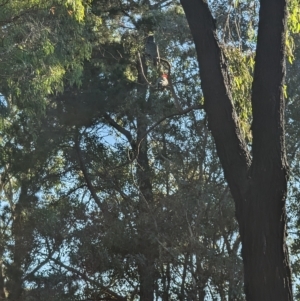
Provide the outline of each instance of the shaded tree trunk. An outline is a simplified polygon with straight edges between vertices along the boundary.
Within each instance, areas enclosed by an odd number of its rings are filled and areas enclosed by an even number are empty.
[[[244,266],[244,276],[246,299],[250,301],[292,300],[291,275],[286,244],[286,224],[285,201],[287,189],[287,175],[288,167],[286,162],[284,138],[284,105],[282,89],[284,78],[284,52],[286,21],[286,0],[261,0],[257,48],[252,96],[253,120],[252,128],[253,138],[253,159],[251,157],[241,133],[238,123],[238,119],[233,106],[229,86],[229,79],[223,53],[218,44],[214,22],[207,4],[201,0],[181,0],[194,40],[198,57],[201,81],[205,102],[204,106],[208,117],[208,125],[214,138],[218,155],[236,205],[236,216],[238,221],[242,244],[242,254]]]
[[[4,300],[6,298],[5,289],[5,285],[3,271],[3,264],[1,260],[0,267],[0,300]]]
[[[139,198],[139,223],[138,227],[139,243],[139,249],[144,258],[143,262],[140,262],[138,267],[140,279],[140,301],[154,301],[155,279],[155,259],[157,255],[157,246],[151,239],[155,230],[153,221],[151,217],[151,208],[153,204],[153,195],[149,163],[148,154],[148,149],[147,136],[143,136],[146,132],[148,124],[147,118],[144,112],[144,110],[147,106],[146,100],[147,86],[144,78],[142,74],[141,66],[138,65],[139,75],[138,81],[141,85],[137,87],[138,96],[140,103],[139,111],[137,114],[137,139],[138,143],[136,151],[137,153],[137,169],[136,173],[140,197]],[[143,69],[146,73],[147,67],[143,58]]]
[[[199,255],[196,255],[196,265],[197,283],[197,296],[198,296],[197,300],[201,301],[205,301],[206,293],[206,289],[209,277],[206,272],[201,266],[202,258],[199,257]]]
[[[12,231],[13,237],[15,241],[13,253],[13,262],[7,271],[9,278],[6,288],[8,292],[8,299],[14,301],[22,301],[23,283],[22,277],[23,273],[22,266],[24,259],[27,255],[28,249],[29,248],[31,233],[27,238],[25,235],[26,228],[25,227],[22,214],[25,209],[29,207],[28,193],[28,189],[26,185],[22,183],[19,199],[16,205],[14,212],[14,218],[12,227]]]
[[[154,279],[155,273],[155,269],[153,260],[146,258],[145,259],[143,263],[144,264],[139,264],[138,268],[140,279],[140,300],[143,301],[153,301],[154,299],[154,285],[155,277]]]
[[[155,259],[157,251],[157,246],[150,239],[154,232],[155,231],[153,221],[151,217],[151,208],[153,203],[152,184],[150,178],[150,171],[147,150],[148,152],[147,139],[146,136],[138,148],[137,165],[137,177],[140,196],[139,205],[140,216],[139,217],[140,221],[139,226],[139,248],[144,257],[143,262],[139,264],[140,286],[140,301],[153,301],[154,295],[155,271]],[[138,138],[138,142],[141,136],[147,130],[145,116],[140,116],[137,118]]]

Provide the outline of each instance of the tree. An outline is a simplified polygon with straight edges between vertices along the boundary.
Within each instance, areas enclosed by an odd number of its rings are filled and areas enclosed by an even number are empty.
[[[32,12],[30,2],[18,6],[19,1],[3,2],[7,13],[0,12],[4,41],[1,54],[8,52],[7,61],[1,60],[1,103],[0,112],[5,118],[1,124],[1,196],[6,203],[0,216],[0,297],[7,300],[144,300],[204,300],[208,297],[225,301],[244,301],[242,271],[238,225],[234,217],[234,205],[219,162],[219,155],[236,196],[241,190],[253,204],[248,188],[257,186],[257,170],[252,170],[253,178],[247,178],[251,157],[247,150],[252,139],[249,133],[250,97],[250,83],[252,79],[253,40],[247,39],[249,19],[256,28],[255,8],[252,1],[241,1],[227,10],[227,1],[216,1],[210,6],[216,19],[217,37],[225,37],[220,50],[212,37],[213,50],[205,54],[216,56],[215,68],[210,68],[212,61],[203,58],[206,67],[201,69],[203,92],[200,87],[195,49],[182,8],[176,1],[121,1],[117,0],[97,1],[45,1]],[[171,69],[158,62],[157,66],[144,58],[145,38],[153,32],[161,58],[173,63]],[[169,72],[169,86],[163,90],[156,90],[153,85],[162,72]],[[222,83],[218,54],[224,63],[223,76],[234,79],[231,86]],[[237,114],[231,119],[234,110],[227,96],[218,93],[222,89],[231,92]],[[85,19],[80,19],[80,8],[76,13],[71,4],[84,3]],[[244,227],[245,221],[239,218],[245,244],[246,233],[257,234]],[[211,133],[206,129],[207,120],[217,143],[217,155]],[[206,91],[224,96],[221,102]],[[241,166],[235,164],[235,154],[240,155]],[[240,208],[240,214],[247,214],[248,207]],[[242,20],[237,27],[232,15]],[[204,98],[207,115],[202,112]],[[1,106],[7,102],[11,102],[11,108]],[[293,140],[288,149],[298,146]],[[239,188],[244,183],[245,192]],[[229,66],[225,67],[225,55]],[[230,112],[224,118],[224,110]]]
[[[215,31],[215,22],[209,10],[208,4],[199,0],[181,0],[191,31],[195,43],[199,65],[201,84],[204,96],[204,105],[208,120],[208,125],[214,138],[218,154],[228,183],[235,202],[236,212],[242,243],[242,253],[244,268],[245,293],[247,300],[293,300],[292,291],[291,274],[286,243],[286,215],[285,202],[287,190],[288,168],[285,152],[284,123],[284,97],[283,93],[285,60],[285,46],[287,7],[286,1],[274,1],[262,0],[260,4],[254,75],[251,98],[253,117],[251,130],[253,138],[251,154],[242,135],[232,100],[224,54],[218,43]]]

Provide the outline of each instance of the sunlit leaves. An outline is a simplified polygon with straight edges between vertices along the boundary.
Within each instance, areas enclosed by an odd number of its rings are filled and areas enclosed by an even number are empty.
[[[238,114],[241,128],[245,138],[249,141],[251,141],[250,125],[251,121],[252,111],[251,104],[251,100],[252,76],[254,68],[254,53],[249,52],[245,54],[238,49],[229,47],[224,51],[228,60],[229,71],[231,78],[232,90],[232,94],[236,110]]]
[[[37,102],[41,103],[39,111],[43,112],[44,102],[49,95],[62,92],[66,83],[71,85],[75,84],[80,85],[84,60],[90,59],[92,48],[87,38],[88,34],[84,21],[89,2],[77,0],[57,1],[16,1],[3,2],[3,9],[0,13],[0,20],[3,24],[1,34],[2,42],[0,46],[0,65],[1,69],[0,80],[0,86],[9,88],[15,103],[29,102],[34,94]]]
[[[291,33],[299,33],[300,31],[300,1],[298,0],[289,0],[288,3],[288,14],[289,12],[288,19],[288,27]]]
[[[286,34],[286,54],[287,58],[290,63],[293,63],[294,59],[294,52],[295,48],[294,41],[294,34],[296,34],[300,33],[300,1],[298,0],[289,0],[288,3],[288,31]]]

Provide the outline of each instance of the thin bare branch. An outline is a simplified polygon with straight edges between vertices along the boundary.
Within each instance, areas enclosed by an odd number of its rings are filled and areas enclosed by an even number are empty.
[[[116,129],[119,132],[125,136],[132,147],[135,145],[135,142],[130,132],[122,127],[115,121],[106,113],[105,115],[104,113],[104,117],[110,125]]]
[[[114,300],[125,301],[127,300],[127,298],[119,295],[108,288],[100,284],[99,282],[92,279],[86,275],[86,274],[79,271],[74,268],[63,263],[59,260],[55,258],[51,257],[50,260],[69,271],[74,273],[81,277],[84,280],[101,288],[102,291],[103,289],[103,293],[107,294],[114,298]]]
[[[50,259],[54,252],[52,250],[51,254],[48,255],[47,258],[40,263],[29,273],[23,277],[23,281],[25,281],[26,280],[32,276],[41,268],[46,264],[48,263]]]
[[[141,58],[140,53],[138,53],[139,62],[141,70],[141,74],[142,72],[143,77],[146,82],[150,87],[155,88],[155,85],[152,85],[152,83],[148,81],[147,77],[145,75],[143,65]]]
[[[89,177],[87,169],[82,156],[80,145],[80,140],[78,130],[77,128],[75,139],[75,148],[77,153],[81,171],[82,171],[85,180],[88,188],[94,200],[98,206],[104,214],[108,214],[108,208],[106,203],[101,201],[97,195],[97,194],[93,186]]]
[[[142,136],[138,142],[138,146],[139,146],[142,140],[155,128],[162,122],[167,119],[171,118],[175,116],[178,116],[183,115],[193,110],[198,109],[203,109],[203,105],[197,105],[199,104],[195,105],[194,105],[183,110],[180,111],[182,112],[178,112],[168,115],[169,116],[165,116],[160,119],[147,129],[147,130]]]

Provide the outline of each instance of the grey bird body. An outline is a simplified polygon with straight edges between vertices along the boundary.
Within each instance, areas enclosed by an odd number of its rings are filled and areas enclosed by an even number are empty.
[[[159,60],[159,55],[158,48],[155,42],[154,41],[154,37],[155,36],[151,35],[146,38],[145,50],[145,54],[148,60],[152,61],[154,66],[157,66],[158,58]]]

